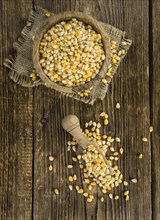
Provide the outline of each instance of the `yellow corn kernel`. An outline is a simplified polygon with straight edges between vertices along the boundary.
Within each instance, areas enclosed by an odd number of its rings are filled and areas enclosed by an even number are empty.
[[[84,193],[83,192],[83,189],[79,189],[77,192],[80,194]]]
[[[49,165],[49,171],[52,171],[53,170],[53,166],[51,165]]]
[[[100,200],[102,202],[104,202],[104,197],[101,197]]]
[[[69,176],[68,179],[70,182],[73,182],[73,177],[71,176]]]
[[[83,192],[84,197],[88,197],[88,193],[86,191],[84,194]]]
[[[143,137],[142,140],[143,142],[147,142],[149,140],[145,137]]]
[[[70,185],[68,186],[71,191],[73,190],[73,187],[74,186]]]
[[[150,126],[149,129],[150,132],[153,132],[153,126]]]
[[[59,190],[58,189],[54,189],[54,193],[58,195],[59,194]]]

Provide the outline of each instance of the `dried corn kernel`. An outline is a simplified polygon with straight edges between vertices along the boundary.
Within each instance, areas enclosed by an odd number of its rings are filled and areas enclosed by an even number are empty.
[[[103,112],[99,115],[102,117],[103,117],[107,114],[104,112]]]
[[[67,169],[68,167],[69,169],[73,168],[73,165],[67,165]]]
[[[73,182],[73,177],[71,176],[69,176],[68,179],[70,182]]]
[[[116,103],[116,109],[120,109],[120,103]]]
[[[123,154],[123,150],[124,152],[123,148],[120,148],[119,152],[120,150],[120,154]]]
[[[84,193],[83,192],[83,189],[79,189],[77,192],[80,194]]]
[[[52,161],[50,162],[54,161],[54,157],[53,156],[49,156],[49,161]]]
[[[84,194],[83,192],[84,197],[88,197],[88,193],[86,191]]]
[[[52,15],[48,12],[46,12],[45,15],[46,17],[50,17]]]
[[[70,185],[68,186],[71,191],[73,190],[73,187],[74,186]]]
[[[87,202],[92,202],[92,200],[93,199],[87,198]]]
[[[126,196],[130,193],[129,192],[128,190],[124,192],[125,197]]]
[[[79,186],[77,184],[75,187],[77,191],[79,190]]]
[[[75,163],[77,160],[77,158],[76,157],[72,157],[72,159]]]
[[[126,46],[127,44],[127,42],[123,41],[121,43],[122,46]]]
[[[153,126],[150,126],[149,129],[150,132],[153,132]]]
[[[143,158],[143,154],[142,153],[138,155],[138,158],[141,159]]]
[[[32,25],[32,23],[31,22],[27,22],[27,25],[25,26],[29,26],[28,27]]]
[[[149,140],[145,137],[143,137],[142,140],[143,142],[147,142]]]
[[[116,200],[120,199],[119,198],[119,196],[117,195],[113,198]]]
[[[130,180],[134,183],[137,183],[137,179],[134,178]]]
[[[126,181],[123,182],[124,186],[128,186],[128,182]]]
[[[116,142],[120,142],[120,138],[118,137],[115,138]]]
[[[73,180],[76,181],[77,179],[77,177],[74,173],[73,178]]]
[[[104,202],[104,197],[101,197],[100,200],[102,202]]]
[[[59,194],[59,190],[58,189],[54,189],[54,193],[58,195]]]
[[[49,171],[52,171],[53,170],[53,166],[51,165],[49,165]]]
[[[105,84],[107,84],[107,80],[104,78],[103,77],[102,82]]]
[[[104,125],[108,125],[109,122],[108,119],[105,119],[104,121]]]

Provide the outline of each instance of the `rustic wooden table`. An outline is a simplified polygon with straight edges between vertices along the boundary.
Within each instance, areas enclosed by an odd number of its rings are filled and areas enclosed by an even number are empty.
[[[160,0],[19,0],[0,0],[0,7],[1,12],[0,39],[1,45],[0,94],[0,186],[0,220],[9,219],[22,220],[26,219],[45,220],[49,219],[56,220],[73,219],[122,220],[151,220],[160,220],[160,141],[160,78],[159,74],[160,66],[160,30],[159,26],[160,14]],[[54,91],[41,86],[33,89],[24,88],[12,82],[7,75],[8,71],[3,65],[4,60],[12,51],[12,44],[17,39],[30,11],[36,4],[56,13],[64,11],[86,11],[99,20],[109,23],[127,32],[129,38],[133,39],[133,44],[127,56],[120,66],[117,73],[109,87],[108,93],[104,101],[97,101],[93,107],[62,96],[56,95]],[[130,184],[130,199],[127,203],[121,195],[118,201],[107,199],[102,203],[95,199],[92,204],[88,204],[82,196],[68,191],[66,166],[69,159],[65,148],[68,136],[61,127],[61,121],[64,116],[70,113],[76,114],[80,119],[82,123],[87,120],[96,119],[102,110],[107,111],[110,118],[110,129],[113,135],[120,135],[125,151],[120,163],[125,180],[134,177],[138,179],[138,184]],[[52,173],[48,172],[48,155],[55,155],[55,166]],[[51,190],[57,186],[60,190],[60,196],[55,196]],[[154,125],[154,132],[150,135],[148,131],[150,123]],[[120,101],[121,107],[120,111],[115,110],[115,103]],[[150,140],[146,143],[142,143],[141,138],[144,135]],[[143,160],[138,160],[137,154],[143,152]],[[116,190],[120,195],[123,191],[123,186]]]

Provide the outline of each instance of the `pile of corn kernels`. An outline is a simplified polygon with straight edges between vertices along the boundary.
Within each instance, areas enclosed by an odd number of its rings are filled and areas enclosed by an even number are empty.
[[[94,145],[89,145],[87,149],[82,152],[75,157],[71,157],[74,162],[78,161],[84,179],[83,180],[87,187],[87,191],[83,189],[84,188],[73,184],[75,178],[74,177],[75,173],[73,176],[69,176],[69,188],[71,191],[75,187],[78,193],[82,194],[87,200],[87,202],[91,202],[94,198],[92,191],[93,187],[99,187],[103,195],[108,194],[110,199],[114,198],[115,200],[119,199],[119,195],[114,195],[111,193],[112,189],[118,186],[123,182],[123,176],[118,166],[118,161],[122,153],[123,155],[123,148],[119,146],[118,148],[116,145],[121,142],[119,137],[113,138],[111,136],[103,135],[100,133],[101,123],[97,123],[93,121],[85,122],[84,136],[88,138],[88,139],[97,143],[104,154],[108,154],[107,159],[110,164],[113,170],[111,175],[108,165],[105,162],[102,157],[97,151]],[[76,152],[77,150],[77,144],[74,139],[68,142],[68,151],[72,150]],[[104,125],[106,125],[110,122],[108,120],[108,116],[104,111],[100,115],[103,119]],[[126,190],[124,195],[126,200],[129,200],[129,192],[130,191]],[[101,196],[99,201],[104,202],[104,196]],[[67,168],[73,168],[73,164],[69,164]],[[124,183],[127,187],[128,182],[124,181]]]
[[[124,186],[123,196],[126,201],[130,200],[129,199],[129,182],[124,179],[120,169],[118,161],[120,160],[120,158],[124,151],[121,141],[119,137],[114,137],[114,138],[109,135],[101,134],[101,122],[96,122],[91,120],[91,121],[85,123],[85,127],[83,133],[85,137],[92,141],[97,143],[102,151],[105,155],[112,169],[112,173],[111,174],[110,169],[103,159],[103,158],[97,151],[94,145],[89,145],[88,148],[80,152],[77,147],[77,143],[73,138],[70,142],[69,140],[67,150],[69,152],[71,151],[73,163],[66,165],[69,170],[68,183],[68,187],[70,191],[75,191],[85,197],[87,202],[91,203],[95,198],[95,190],[97,186],[101,191],[99,198],[100,202],[104,202],[107,196],[111,199],[118,200],[120,196],[113,190],[121,184],[125,185]],[[104,126],[108,126],[109,122],[108,114],[103,111],[100,115],[103,121]],[[80,168],[83,179],[80,185],[81,180],[79,181],[74,169],[77,165],[78,162]],[[135,185],[139,181],[135,177],[128,180]],[[58,188],[54,188],[54,192],[57,196],[60,193]],[[141,161],[143,157],[143,154],[141,153],[137,156]],[[142,137],[142,142],[146,142],[149,140],[145,137]],[[52,156],[50,156],[48,161],[52,162],[55,158]],[[120,103],[116,103],[117,112],[120,108]],[[149,126],[149,132],[153,132],[153,126]],[[52,165],[49,165],[49,171],[52,171],[53,167]]]
[[[74,18],[68,21],[63,21],[59,23],[54,26],[44,34],[42,41],[41,41],[39,50],[40,56],[40,64],[45,74],[49,77],[51,81],[55,82],[61,85],[69,87],[82,85],[91,80],[98,74],[102,66],[105,56],[101,35],[94,30],[90,25],[87,25],[81,21]]]

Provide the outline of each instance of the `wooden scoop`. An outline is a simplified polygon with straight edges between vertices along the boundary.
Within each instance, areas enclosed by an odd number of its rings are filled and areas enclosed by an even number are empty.
[[[84,149],[85,149],[90,145],[94,145],[99,154],[102,156],[107,165],[110,170],[110,171],[112,175],[113,171],[110,164],[107,160],[104,154],[100,148],[97,143],[89,140],[83,135],[81,131],[80,124],[78,117],[75,115],[67,115],[62,121],[62,126],[67,132],[71,134],[80,146]]]

